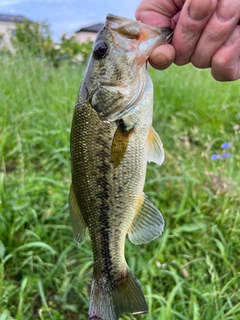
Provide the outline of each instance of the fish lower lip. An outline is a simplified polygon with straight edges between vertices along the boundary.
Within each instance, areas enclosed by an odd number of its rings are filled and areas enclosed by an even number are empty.
[[[172,38],[173,34],[173,30],[166,38],[163,43],[163,44],[170,43],[171,43]]]

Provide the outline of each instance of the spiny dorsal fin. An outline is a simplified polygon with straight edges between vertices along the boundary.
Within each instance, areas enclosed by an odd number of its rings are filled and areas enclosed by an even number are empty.
[[[129,129],[125,128],[125,126],[122,120],[119,120],[119,125],[114,135],[111,150],[111,160],[113,164],[114,168],[117,168],[120,163],[121,163],[123,158],[126,153],[130,136],[134,128]]]
[[[137,244],[147,243],[153,240],[162,234],[164,227],[164,220],[160,212],[150,201],[144,193],[139,200],[139,201],[136,213],[132,223],[129,228],[128,233],[129,238],[132,243]]]
[[[151,128],[148,135],[148,159],[147,157],[148,162],[154,162],[160,165],[163,163],[164,159],[164,151],[162,142],[159,136],[152,126]]]
[[[75,242],[79,244],[80,243],[84,240],[86,233],[87,226],[86,225],[79,207],[74,191],[73,186],[71,185],[69,197],[69,207],[71,222],[73,230]]]

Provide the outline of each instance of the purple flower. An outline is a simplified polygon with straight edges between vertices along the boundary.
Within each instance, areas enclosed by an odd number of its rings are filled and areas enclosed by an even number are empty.
[[[211,160],[215,161],[218,160],[222,159],[222,156],[218,154],[212,154],[211,156]]]
[[[232,156],[231,153],[224,153],[223,156],[225,158],[230,158]]]
[[[222,149],[226,149],[230,147],[231,145],[231,143],[229,142],[224,142],[221,146]]]

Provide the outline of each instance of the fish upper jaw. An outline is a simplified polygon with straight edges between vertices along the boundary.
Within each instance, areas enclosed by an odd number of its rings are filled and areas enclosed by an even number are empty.
[[[148,59],[152,51],[159,45],[171,42],[173,32],[171,28],[165,27],[160,27],[152,26],[142,23],[139,21],[132,20],[108,14],[106,21],[106,26],[110,32],[113,36],[113,44],[115,47],[119,47],[124,51],[136,51],[136,62],[140,65],[144,64]]]

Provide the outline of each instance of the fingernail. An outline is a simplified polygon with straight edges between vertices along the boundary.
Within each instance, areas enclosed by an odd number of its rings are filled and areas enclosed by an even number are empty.
[[[206,5],[206,3],[202,3],[202,1],[196,0],[192,0],[188,9],[188,11],[189,15],[192,20],[200,21],[204,19],[209,16],[210,11],[211,13],[211,9],[209,6],[209,1]]]

